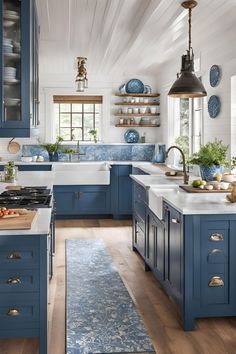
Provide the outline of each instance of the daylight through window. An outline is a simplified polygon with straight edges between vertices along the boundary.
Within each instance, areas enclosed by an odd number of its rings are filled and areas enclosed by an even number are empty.
[[[54,104],[56,135],[62,137],[66,141],[90,141],[91,137],[88,132],[93,129],[97,129],[99,137],[101,119],[102,101],[102,96],[53,96]]]

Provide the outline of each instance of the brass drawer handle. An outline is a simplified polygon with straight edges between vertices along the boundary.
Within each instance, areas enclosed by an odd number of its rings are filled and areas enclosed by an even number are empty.
[[[21,259],[21,255],[18,253],[15,252],[11,253],[5,258],[10,259],[17,260]]]
[[[16,277],[11,277],[13,278],[9,278],[7,281],[7,284],[20,284],[21,283],[21,279]]]
[[[177,224],[181,222],[176,218],[172,218],[171,221],[172,223]]]
[[[208,284],[209,287],[215,287],[224,286],[224,282],[222,278],[218,276],[215,276],[211,278]]]
[[[9,309],[9,311],[7,313],[8,316],[12,316],[12,317],[20,315],[20,311],[17,309]]]
[[[214,233],[210,235],[210,241],[216,241],[214,242],[222,241],[224,240],[224,236],[222,234],[218,233]]]

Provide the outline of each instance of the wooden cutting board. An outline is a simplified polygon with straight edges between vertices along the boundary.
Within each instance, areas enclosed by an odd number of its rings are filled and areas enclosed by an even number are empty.
[[[14,209],[15,211],[19,211],[20,215],[16,217],[6,218],[0,218],[0,230],[13,230],[20,229],[18,230],[27,229],[31,229],[34,220],[37,214],[37,210],[31,211],[32,210],[20,209]]]
[[[223,190],[218,190],[214,189],[210,190],[197,188],[190,186],[186,186],[180,185],[182,186],[178,186],[187,192],[190,193],[229,193],[233,190],[231,189],[224,190],[222,189]]]

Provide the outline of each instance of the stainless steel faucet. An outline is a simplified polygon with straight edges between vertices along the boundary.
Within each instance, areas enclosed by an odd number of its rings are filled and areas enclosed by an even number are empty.
[[[78,139],[77,143],[77,147],[76,148],[78,156],[78,160],[80,160],[80,156],[85,155],[85,153],[80,153],[80,142]]]
[[[183,170],[184,184],[188,184],[189,176],[187,175],[186,168],[186,164],[184,152],[183,153],[182,149],[177,146],[174,145],[169,147],[166,153],[166,158],[168,157],[169,151],[175,148],[175,149],[179,150],[180,154],[181,153],[183,164]]]

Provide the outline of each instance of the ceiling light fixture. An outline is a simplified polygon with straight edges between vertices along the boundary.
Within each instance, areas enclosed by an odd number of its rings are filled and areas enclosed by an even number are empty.
[[[87,75],[86,64],[87,58],[85,57],[77,57],[77,68],[78,72],[76,77],[77,89],[76,91],[79,92],[83,92],[85,91],[83,90],[88,88],[88,82]]]
[[[191,19],[192,13],[192,9],[198,5],[197,1],[193,0],[185,1],[181,4],[185,9],[188,9],[189,15],[189,21],[188,19],[189,27],[189,46],[186,54],[182,56],[181,72],[177,74],[177,79],[172,86],[168,94],[169,96],[177,98],[188,98],[203,97],[207,95],[207,93],[202,83],[196,76],[194,73],[194,57],[192,45],[191,29],[192,27]]]

